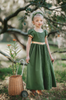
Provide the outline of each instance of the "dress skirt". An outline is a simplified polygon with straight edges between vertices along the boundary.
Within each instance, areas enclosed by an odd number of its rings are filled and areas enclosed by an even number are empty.
[[[29,53],[30,59],[28,64],[27,62],[27,76],[26,85],[26,89],[31,90],[45,90],[43,89],[48,90],[49,90],[53,87],[56,87],[56,83],[54,71],[53,66],[53,64],[50,58],[50,57],[47,46],[46,44],[40,45],[42,44],[36,44],[32,43],[30,47],[30,52]]]

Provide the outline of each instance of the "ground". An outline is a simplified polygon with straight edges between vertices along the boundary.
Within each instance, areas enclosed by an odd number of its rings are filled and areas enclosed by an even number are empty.
[[[8,91],[8,89],[9,77],[6,77],[5,80],[1,81],[0,84],[0,90],[1,88],[0,93],[0,100],[18,100],[19,97],[19,100],[23,100],[21,99],[28,100],[66,100],[66,83],[57,83],[57,87],[53,88],[52,89],[47,91],[48,90],[41,90],[43,91],[43,95],[41,97],[40,95],[36,96],[32,96],[30,91],[28,89],[27,91],[25,87],[27,86],[26,85],[24,81],[23,84],[24,88],[28,93],[28,97],[26,98],[25,99],[20,96],[16,95],[18,96],[9,96]]]
[[[55,74],[56,79],[57,87],[53,88],[50,90],[45,90],[44,89],[43,94],[42,96],[38,95],[39,96],[32,96],[30,91],[26,90],[26,83],[25,85],[26,77],[26,70],[27,66],[25,66],[24,73],[22,79],[23,77],[23,82],[24,88],[28,93],[28,97],[26,98],[21,98],[23,97],[16,95],[18,96],[9,96],[8,91],[9,78],[12,74],[12,72],[9,66],[11,63],[12,62],[10,62],[5,58],[3,57],[5,56],[0,55],[0,100],[66,100],[66,61],[57,61],[59,60],[54,61],[53,66]],[[66,56],[65,52],[64,54],[60,54],[57,53],[53,54],[53,57],[56,58],[56,57],[58,58],[62,58],[66,57]],[[6,47],[7,45],[1,44],[1,45],[0,44],[0,48],[1,46],[2,45],[3,49],[2,47],[1,50],[5,51],[6,54],[7,49],[6,51]],[[54,49],[51,45],[50,48],[51,52],[56,50],[60,50],[59,49],[55,47]],[[24,58],[24,56],[25,50],[23,54],[21,51],[20,56],[23,55]]]

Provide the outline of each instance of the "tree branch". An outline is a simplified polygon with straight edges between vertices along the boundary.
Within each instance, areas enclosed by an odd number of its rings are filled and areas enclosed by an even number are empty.
[[[24,36],[28,36],[28,34],[18,29],[12,28],[6,30],[8,31],[6,32],[10,33],[11,31],[11,34],[17,34],[15,33],[20,34]],[[52,34],[58,33],[58,32],[62,31],[66,31],[66,30],[59,30],[55,31],[55,30],[48,33],[48,37]],[[19,42],[19,43],[23,45],[23,44]],[[0,34],[2,34],[1,32]],[[18,41],[18,40],[17,39],[17,41]],[[24,47],[25,49],[25,46]]]
[[[19,63],[17,61],[13,61],[8,55],[1,51],[0,52],[0,53],[8,59],[10,59],[8,60],[14,63]],[[66,58],[57,58],[55,59],[53,60],[59,60],[66,61]],[[20,65],[23,65],[23,63],[20,63]],[[27,65],[27,63],[24,64]]]
[[[49,8],[43,5],[43,7],[47,9],[52,11],[56,9],[61,8],[65,6],[66,6],[66,4],[63,5],[58,7],[57,7],[53,9],[49,9]]]
[[[57,58],[55,59],[53,60],[59,60],[66,61],[66,58]]]
[[[8,32],[15,32],[16,34],[16,32],[24,36],[28,36],[26,35],[28,34],[18,29],[12,28],[11,30],[11,28],[6,31]]]
[[[21,32],[21,30],[15,29],[6,29],[8,28],[7,21],[13,17],[15,17],[20,11],[27,10],[25,9],[31,5],[37,5],[34,3],[30,4],[32,3],[29,4],[26,6],[17,10],[17,11],[4,19],[4,29],[1,31],[0,29],[0,34],[2,34],[2,33],[11,31],[16,32],[22,34],[24,32]],[[45,20],[46,19],[52,22],[57,24],[64,25],[66,26],[66,24],[58,23],[50,19],[45,16]],[[38,6],[36,6],[33,10],[32,8],[30,12],[32,12],[37,9],[38,9]],[[62,30],[62,31],[66,31],[66,30]],[[23,34],[23,36],[24,35],[26,34]]]
[[[54,23],[66,26],[66,24],[64,23],[65,24],[57,22],[50,19],[45,16],[43,17],[50,21]]]
[[[52,51],[52,55],[54,53],[58,53],[56,52],[61,53],[66,53],[66,51],[54,51],[53,53]]]
[[[13,17],[17,16],[17,14],[21,11],[27,10],[25,9],[31,5],[36,5],[34,4],[30,4],[32,3],[29,4],[26,6],[22,8],[20,8],[14,13],[4,19],[4,28],[2,32],[6,32],[7,30],[7,21]],[[32,12],[37,9],[39,8],[37,7],[36,7],[30,11]]]
[[[21,43],[16,35],[17,34],[13,34],[15,38],[20,44],[23,48],[25,50],[26,50],[26,46],[22,43]]]
[[[45,19],[50,21],[50,22],[62,25],[66,26],[65,22],[64,24],[56,22],[52,20],[44,15],[44,17]],[[58,33],[60,31],[66,31],[66,30],[64,30],[60,29],[60,30],[55,26],[58,30],[57,29]],[[44,12],[40,9],[43,13],[44,13]],[[54,24],[53,23],[53,25],[54,25]]]
[[[18,61],[15,61],[11,59],[8,55],[1,51],[0,52],[3,56],[4,56],[10,61],[14,63],[19,63]],[[21,64],[19,65],[23,65],[23,63],[20,63]],[[27,63],[24,64],[27,65]]]
[[[4,27],[3,31],[5,31],[6,33],[7,29],[7,21],[13,17],[17,16],[17,15],[19,12],[24,10],[32,4],[28,4],[28,5],[22,8],[20,8],[14,13],[4,19]]]
[[[14,32],[20,34],[24,36],[28,36],[28,34],[18,29],[12,28],[14,29],[8,29],[7,32]],[[62,31],[66,31],[66,30],[61,30],[57,31],[59,30],[55,31],[56,30],[52,31],[49,33],[48,32],[48,36],[49,38],[50,34],[52,34]]]

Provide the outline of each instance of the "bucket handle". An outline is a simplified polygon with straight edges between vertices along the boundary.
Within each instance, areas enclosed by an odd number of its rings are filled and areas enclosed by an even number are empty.
[[[21,63],[19,62],[23,61],[23,66],[21,75],[22,77],[24,69],[25,65],[24,67],[25,63],[24,59],[22,59],[18,62]],[[16,76],[18,72],[18,66],[17,69]]]

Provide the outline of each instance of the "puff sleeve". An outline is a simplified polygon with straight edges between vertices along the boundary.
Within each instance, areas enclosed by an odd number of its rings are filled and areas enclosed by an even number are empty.
[[[49,36],[48,35],[48,33],[46,29],[45,31],[45,37]]]
[[[34,38],[32,37],[34,37],[34,33],[32,29],[28,30],[28,37]]]

